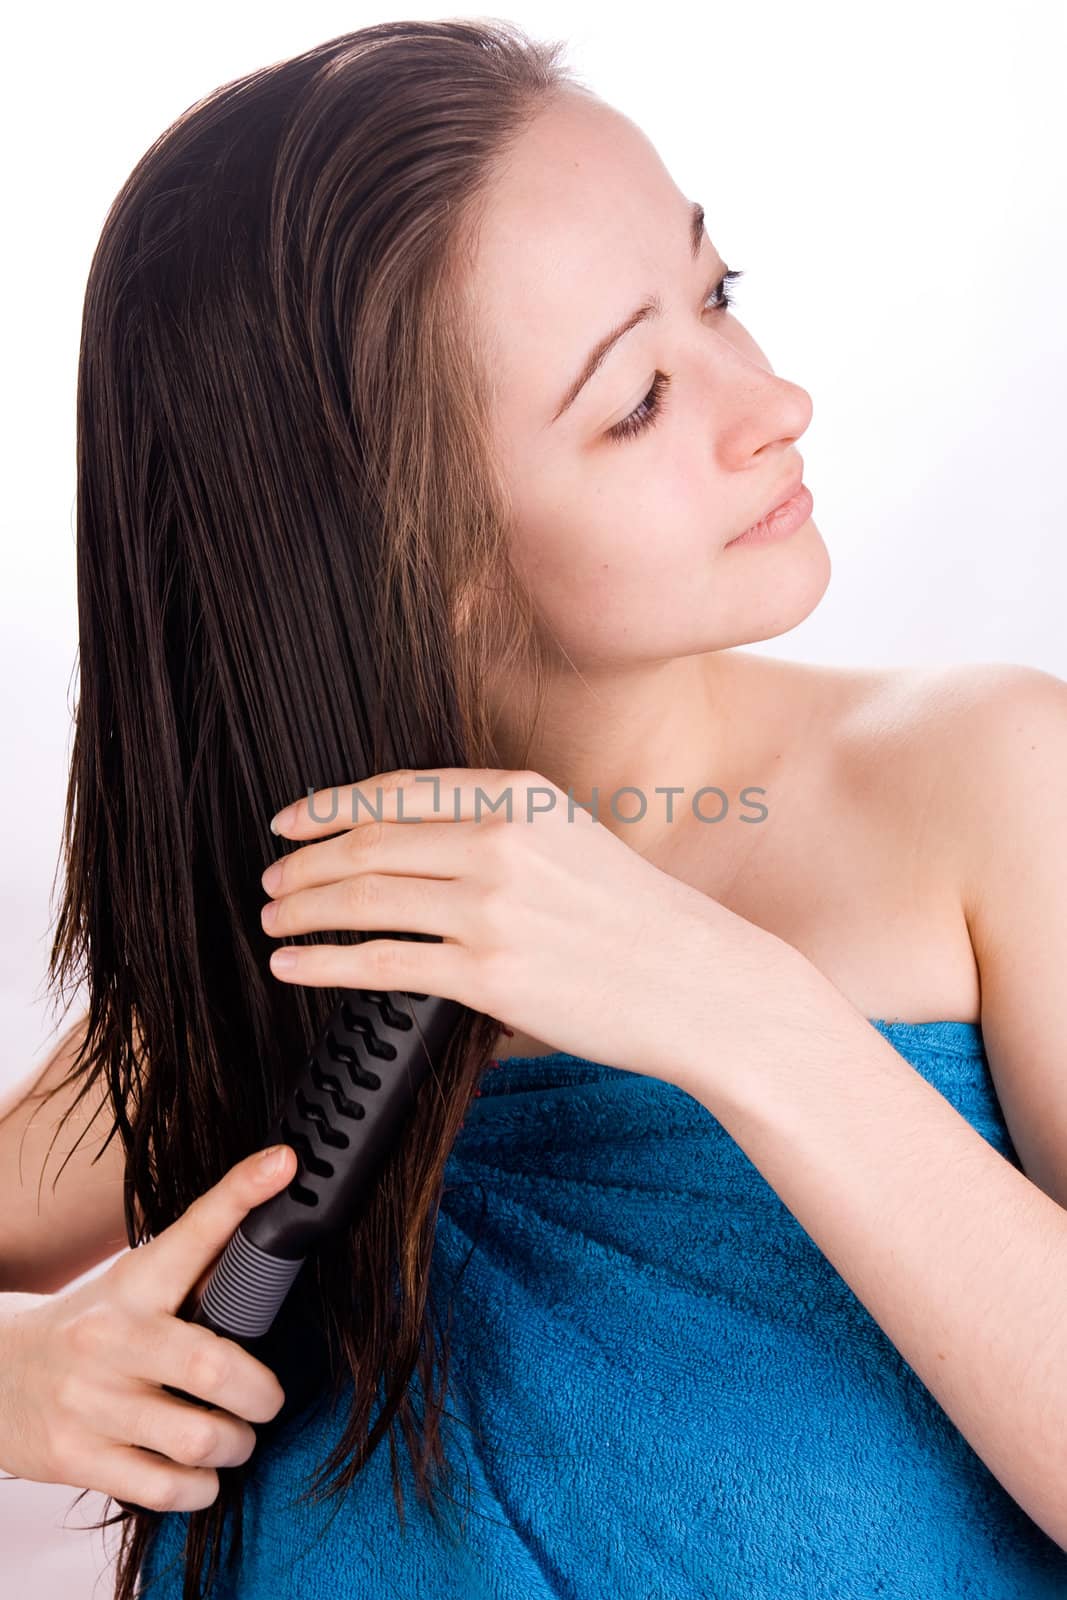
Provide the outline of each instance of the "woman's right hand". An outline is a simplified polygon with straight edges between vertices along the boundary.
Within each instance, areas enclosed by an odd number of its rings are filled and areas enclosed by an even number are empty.
[[[290,1183],[298,1167],[295,1152],[285,1145],[283,1164],[276,1173],[264,1173],[259,1151],[240,1162],[160,1234],[118,1258],[107,1271],[74,1290],[51,1294],[0,1294],[0,1466],[15,1477],[97,1490],[127,1504],[163,1511],[190,1511],[211,1505],[220,1490],[216,1467],[242,1464],[252,1454],[258,1437],[249,1423],[270,1421],[286,1399],[275,1374],[237,1343],[176,1316],[194,1288],[197,1298],[229,1239],[248,1213]],[[164,1384],[207,1402],[206,1407],[164,1392]]]

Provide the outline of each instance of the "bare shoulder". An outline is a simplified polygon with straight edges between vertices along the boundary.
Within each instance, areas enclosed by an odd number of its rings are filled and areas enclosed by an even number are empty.
[[[976,748],[975,738],[1009,731],[1021,718],[1045,705],[1054,712],[1067,695],[1067,683],[1052,674],[1024,664],[983,662],[930,666],[863,669],[812,667],[823,683],[823,700],[832,715],[826,729],[840,757],[883,781],[889,777],[888,761],[907,761],[910,779],[929,767],[951,776],[960,760],[973,773],[988,747]]]
[[[924,720],[928,766],[935,766],[950,797],[953,822],[964,857],[964,895],[970,920],[979,910],[995,853],[998,872],[1009,855],[1016,866],[1025,866],[1023,857],[1039,843],[1045,811],[1053,806],[1060,812],[1067,776],[1067,682],[1044,669],[1014,663],[985,663],[954,669],[932,700]]]
[[[941,861],[953,870],[967,913],[978,892],[983,854],[998,835],[998,813],[1009,804],[1013,782],[1024,780],[1027,752],[1042,744],[1052,761],[1067,762],[1067,682],[1042,669],[1008,662],[980,662],[916,668],[892,668],[854,676],[838,727],[838,776],[889,803],[928,833]]]
[[[857,740],[857,751],[866,750],[872,762],[885,754],[889,744],[895,753],[909,753],[912,778],[927,776],[944,788],[967,781],[972,785],[1003,771],[1003,763],[1023,739],[1048,735],[1062,720],[1067,703],[1067,682],[1039,668],[1014,663],[982,662],[923,668],[887,669],[880,680],[857,698],[850,727]],[[963,802],[962,790],[951,793],[954,804]]]
[[[854,675],[859,686],[867,691],[865,708],[883,713],[890,708],[905,721],[913,741],[928,735],[951,737],[957,730],[963,733],[973,732],[973,719],[1012,713],[1034,695],[1055,695],[1067,689],[1065,682],[1049,672],[1027,665],[1004,662],[973,662],[934,666],[889,668]]]

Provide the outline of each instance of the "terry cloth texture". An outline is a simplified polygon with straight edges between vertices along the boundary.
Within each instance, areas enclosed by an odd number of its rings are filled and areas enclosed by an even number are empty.
[[[234,1581],[216,1583],[211,1600],[782,1600],[1066,1600],[1067,1556],[1010,1497],[752,1162],[705,1107],[674,1084],[559,1053],[503,1062],[488,1071],[449,1160],[433,1261],[432,1299],[442,1324],[452,1297],[447,1452],[456,1469],[442,1532],[416,1497],[406,1446],[398,1440],[407,1527],[399,1531],[386,1438],[344,1498],[299,1504],[340,1433],[343,1411],[329,1413],[320,1390],[259,1451],[246,1497],[242,1563]],[[997,1101],[979,1026],[955,1021],[871,1022],[1004,1158],[1020,1166]],[[180,1600],[180,1557],[188,1513],[166,1514],[144,1571],[146,1600]]]

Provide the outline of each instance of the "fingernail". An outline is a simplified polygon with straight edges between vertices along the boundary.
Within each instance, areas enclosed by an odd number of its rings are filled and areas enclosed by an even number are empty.
[[[285,1153],[288,1147],[284,1145],[276,1145],[269,1148],[260,1154],[259,1161],[261,1169],[265,1175],[274,1176],[282,1170],[285,1159]]]
[[[282,810],[273,817],[270,823],[271,831],[276,834],[292,826],[295,819],[296,808],[291,805]]]

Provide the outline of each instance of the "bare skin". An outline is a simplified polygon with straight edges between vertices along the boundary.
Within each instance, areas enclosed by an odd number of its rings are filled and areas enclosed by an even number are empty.
[[[937,698],[938,673],[911,669],[838,669],[734,652],[746,680],[745,702],[757,714],[767,696],[783,715],[782,726],[804,727],[803,741],[785,739],[752,782],[765,788],[766,819],[736,827],[731,815],[687,838],[677,851],[652,857],[665,870],[708,893],[739,915],[787,940],[820,968],[866,1017],[917,1022],[943,1018],[977,1022],[980,1009],[979,971],[962,902],[959,860],[950,847],[943,823],[928,821],[927,809],[937,753],[921,732],[924,708]],[[553,1048],[527,1034],[498,1035],[494,1059],[552,1054]]]
[[[533,596],[554,664],[545,708],[530,749],[519,742],[528,684],[496,681],[489,687],[504,767],[535,770],[586,805],[599,790],[601,821],[654,863],[801,949],[869,1017],[974,1019],[978,1011],[978,975],[956,882],[957,861],[929,822],[930,759],[916,732],[935,673],[814,666],[744,651],[744,645],[786,634],[809,615],[827,589],[831,559],[813,517],[784,541],[730,548],[733,539],[794,488],[802,462],[796,443],[811,422],[812,399],[800,385],[780,376],[716,287],[731,262],[711,241],[711,203],[697,258],[689,250],[690,196],[678,188],[642,130],[596,96],[567,90],[530,125],[497,175],[472,260],[471,293],[479,315],[490,378],[495,436],[513,496],[512,555]],[[553,416],[593,345],[653,293],[662,297],[662,315],[634,326],[615,346],[566,412]],[[692,816],[691,797],[708,784],[724,790],[731,808],[720,823],[701,823]],[[653,379],[669,373],[655,422],[630,438],[610,439],[607,431],[625,418],[649,414]],[[611,816],[607,798],[626,785],[641,791],[648,809],[635,823]],[[551,1053],[529,1034],[500,1035],[496,1057]],[[740,792],[758,786],[769,815],[756,823]],[[661,787],[682,788],[669,822]],[[619,810],[632,817],[639,807],[633,796]]]

